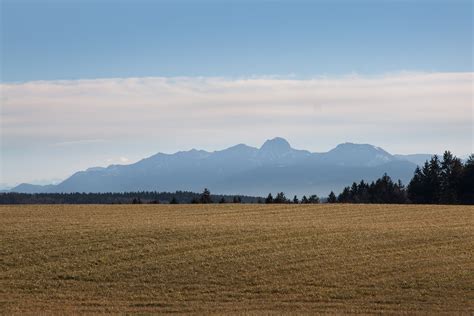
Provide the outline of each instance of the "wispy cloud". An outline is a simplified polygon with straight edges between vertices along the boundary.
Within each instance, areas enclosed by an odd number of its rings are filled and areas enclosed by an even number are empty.
[[[60,142],[52,144],[52,146],[66,146],[85,145],[98,143],[102,143],[106,141],[102,139],[84,139],[82,140],[75,140]]]
[[[126,164],[131,162],[129,158],[125,157],[120,157],[118,158],[108,158],[106,161],[107,165],[114,164]]]
[[[407,148],[416,148],[424,137],[427,143],[434,143],[439,135],[446,135],[457,149],[472,145],[472,123],[473,73],[406,73],[377,76],[352,75],[341,77],[321,77],[305,79],[274,77],[226,78],[213,77],[137,78],[60,81],[39,81],[14,84],[1,84],[2,97],[2,138],[7,144],[16,140],[41,139],[60,146],[129,138],[164,138],[189,139],[198,145],[194,138],[212,138],[217,143],[222,143],[217,139],[227,137],[229,144],[239,137],[242,142],[258,135],[263,137],[279,135],[297,138],[304,137],[333,137],[332,143],[344,139],[386,139],[387,143],[404,142]],[[407,137],[416,133],[421,137]],[[378,145],[387,145],[379,140]]]

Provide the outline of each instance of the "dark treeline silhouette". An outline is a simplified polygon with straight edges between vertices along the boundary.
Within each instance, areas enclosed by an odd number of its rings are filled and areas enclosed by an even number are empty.
[[[403,204],[408,202],[405,188],[400,181],[394,183],[390,177],[386,173],[381,178],[369,184],[361,180],[359,184],[354,182],[352,186],[344,188],[343,192],[339,194],[336,201],[334,197],[328,197],[328,203],[330,199],[332,203],[391,203]]]
[[[210,189],[205,188],[203,192],[198,196],[193,198],[190,203],[193,204],[206,204],[217,203],[221,204],[228,203],[258,203],[261,199],[260,197],[238,196],[211,195]]]
[[[417,167],[411,180],[406,188],[399,179],[396,183],[386,174],[371,183],[361,181],[344,188],[338,197],[333,191],[322,201],[328,203],[382,203],[403,204],[407,203],[424,204],[474,204],[474,155],[470,156],[464,164],[447,150],[441,160],[435,155],[421,167]],[[296,195],[291,199],[287,198],[284,192],[277,193],[275,197],[270,193],[266,198],[234,195],[212,195],[207,187],[202,193],[179,191],[174,193],[164,192],[95,193],[40,193],[36,194],[16,193],[0,193],[0,204],[152,204],[167,203],[171,204],[190,203],[194,204],[225,203],[250,203],[283,204],[287,203],[300,204],[315,204],[320,203],[320,198],[314,194],[308,197],[304,195],[300,200]]]
[[[408,198],[412,203],[435,204],[474,204],[474,155],[470,155],[464,165],[460,159],[454,156],[447,150],[441,160],[435,155],[421,167],[416,169],[413,177],[408,186]]]
[[[0,204],[158,204],[163,203],[176,204],[199,203],[257,203],[262,198],[250,196],[218,195],[213,195],[206,189],[202,194],[184,191],[176,191],[175,193],[165,192],[136,192],[114,193],[42,193],[32,194],[8,192],[10,193],[0,193]]]
[[[292,200],[291,200],[286,197],[284,192],[278,192],[275,198],[273,196],[270,192],[267,197],[264,201],[265,204],[287,204],[291,203],[296,204],[315,204],[320,203],[320,198],[316,195],[311,195],[308,199],[305,195],[301,198],[301,202],[296,195],[294,196]]]
[[[470,156],[464,165],[461,160],[446,150],[441,161],[437,155],[435,155],[421,167],[417,167],[411,180],[407,188],[403,186],[399,179],[395,184],[390,177],[385,174],[379,179],[369,184],[363,181],[359,183],[353,183],[352,186],[344,188],[343,192],[336,199],[332,191],[327,201],[331,203],[397,203],[401,204],[405,203],[424,204],[474,204],[474,155]]]

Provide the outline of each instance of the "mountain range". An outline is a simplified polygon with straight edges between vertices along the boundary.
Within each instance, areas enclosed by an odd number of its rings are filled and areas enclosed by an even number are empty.
[[[379,147],[367,144],[344,143],[325,153],[316,153],[292,148],[285,139],[278,137],[267,141],[259,148],[239,144],[226,149],[212,152],[194,149],[171,154],[159,153],[130,165],[111,165],[107,167],[96,167],[78,172],[56,185],[42,185],[22,184],[10,190],[14,192],[33,193],[74,192],[173,191],[178,190],[200,192],[206,187],[216,194],[266,195],[270,192],[282,191],[290,195],[315,194],[326,196],[331,190],[337,193],[341,191],[343,187],[360,180],[371,181],[386,173],[395,180],[400,179],[405,184],[412,178],[415,167],[431,157],[427,154],[405,155],[393,155]]]

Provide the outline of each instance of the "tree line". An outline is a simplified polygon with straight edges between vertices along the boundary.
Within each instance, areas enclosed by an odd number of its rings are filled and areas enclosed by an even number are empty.
[[[430,160],[425,162],[423,166],[415,169],[414,175],[406,188],[400,181],[395,182],[386,174],[379,179],[369,184],[363,181],[359,183],[353,183],[352,186],[344,188],[341,194],[335,200],[333,195],[327,200],[332,202],[347,203],[395,203],[402,204],[406,203],[421,204],[474,204],[474,155],[470,156],[465,163],[448,151],[443,154],[441,159],[436,155],[432,156]]]
[[[279,192],[274,196],[270,192],[266,198],[250,196],[232,195],[213,195],[207,187],[201,194],[187,191],[165,192],[145,192],[105,193],[39,193],[35,194],[17,193],[0,193],[0,204],[156,204],[163,203],[172,204],[249,203],[282,204],[288,203],[299,204],[336,203],[390,203],[403,204],[407,203],[422,204],[474,204],[474,155],[470,156],[465,163],[446,150],[441,159],[436,154],[421,167],[417,167],[412,178],[407,187],[402,184],[400,180],[394,182],[386,173],[380,178],[370,183],[363,181],[345,187],[339,195],[331,191],[327,198],[320,198],[315,194],[299,198],[295,195],[292,199],[286,197],[284,192]]]
[[[453,155],[447,150],[441,160],[435,155],[421,167],[417,167],[413,177],[408,186],[407,197],[412,203],[435,204],[474,204],[474,155],[471,155],[463,165],[461,160]]]
[[[296,195],[292,200],[285,197],[283,192],[278,193],[275,198],[270,193],[265,200],[266,204],[278,203],[311,204],[323,202],[328,203],[367,203],[390,204],[474,204],[474,154],[464,163],[447,150],[440,159],[436,154],[422,166],[415,169],[414,175],[406,188],[399,179],[396,183],[386,174],[376,180],[369,183],[362,180],[358,183],[354,182],[351,186],[346,186],[338,196],[332,190],[328,196],[320,200],[317,195],[303,196],[300,201]]]
[[[0,193],[0,204],[163,204],[183,204],[222,201],[236,203],[256,203],[262,198],[242,195],[237,196],[231,195],[213,195],[209,194],[204,201],[202,198],[203,194],[185,191],[167,192],[154,192],[144,191],[140,192],[104,193],[35,193],[35,194],[11,192],[5,193]]]
[[[338,197],[332,190],[327,198],[323,198],[321,202],[332,203],[368,203],[391,204],[474,204],[474,155],[470,155],[465,164],[449,151],[445,151],[441,159],[436,154],[421,167],[417,167],[412,178],[406,188],[399,179],[396,183],[386,174],[376,180],[369,183],[362,180],[358,183],[354,182],[351,186],[345,187]],[[280,203],[307,204],[321,203],[318,195],[304,196],[299,200],[296,194],[292,200],[288,199],[282,191],[274,197],[271,192],[263,202],[267,204]]]

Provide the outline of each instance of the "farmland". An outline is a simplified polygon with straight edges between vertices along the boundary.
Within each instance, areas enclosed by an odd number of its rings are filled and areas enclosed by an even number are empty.
[[[304,313],[327,312],[331,313],[352,312],[372,313],[377,312],[474,313],[474,271],[472,250],[474,246],[473,206],[369,205],[334,204],[306,205],[270,205],[224,204],[220,205],[52,205],[0,206],[0,313],[101,313],[105,312],[242,313],[295,312]]]

